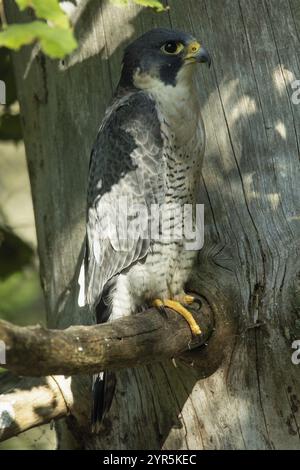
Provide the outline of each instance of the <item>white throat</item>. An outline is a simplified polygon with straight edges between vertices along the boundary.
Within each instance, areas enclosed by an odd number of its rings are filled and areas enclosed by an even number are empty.
[[[200,116],[200,106],[193,74],[192,66],[187,66],[180,70],[177,76],[177,82],[175,86],[166,84],[158,78],[145,74],[137,72],[134,77],[134,85],[138,88],[143,90],[149,94],[153,98],[157,105],[158,111],[170,127],[175,130],[181,144],[184,145],[184,141],[189,139],[194,132],[199,122]]]

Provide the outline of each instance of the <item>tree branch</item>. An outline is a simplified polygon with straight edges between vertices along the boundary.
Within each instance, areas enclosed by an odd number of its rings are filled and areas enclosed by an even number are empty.
[[[0,374],[0,387],[1,391],[0,400],[0,442],[36,426],[50,422],[53,419],[57,419],[67,415],[72,407],[73,399],[71,389],[71,378],[66,378],[62,376],[39,378],[21,378],[13,376],[10,372]]]
[[[0,321],[0,340],[5,344],[6,368],[15,373],[26,377],[18,378],[9,373],[0,374],[0,441],[7,439],[33,427],[44,424],[72,413],[73,399],[70,375],[95,373],[105,369],[117,369],[131,367],[172,358],[202,345],[207,341],[213,330],[213,319],[212,312],[206,301],[202,300],[201,309],[198,303],[193,304],[189,309],[200,326],[203,333],[197,337],[192,337],[189,325],[182,317],[171,310],[166,309],[166,317],[154,309],[109,323],[90,326],[72,326],[64,330],[52,330],[41,327],[20,327],[4,321]]]
[[[192,337],[190,328],[185,319],[173,311],[168,309],[166,318],[154,308],[144,312],[109,323],[89,326],[72,326],[64,330],[54,330],[46,329],[40,326],[30,327],[20,327],[4,321],[0,321],[0,340],[4,342],[6,349],[6,363],[4,367],[17,374],[25,376],[33,376],[91,374],[106,369],[118,369],[136,366],[175,357],[187,350],[203,345],[213,331],[213,322],[212,313],[207,303],[203,299],[201,308],[195,303],[189,308],[195,319],[201,327],[202,333],[199,337]]]

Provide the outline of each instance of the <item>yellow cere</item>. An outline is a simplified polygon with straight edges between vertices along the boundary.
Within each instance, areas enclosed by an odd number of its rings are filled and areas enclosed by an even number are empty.
[[[187,53],[186,58],[192,57],[200,50],[201,46],[200,42],[194,41],[190,43],[187,48]]]

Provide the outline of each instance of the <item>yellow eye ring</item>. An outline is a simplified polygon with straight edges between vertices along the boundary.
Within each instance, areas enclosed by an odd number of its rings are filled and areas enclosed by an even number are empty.
[[[182,43],[171,41],[170,41],[166,43],[161,47],[162,52],[168,55],[176,55],[180,53],[184,48],[184,46]]]

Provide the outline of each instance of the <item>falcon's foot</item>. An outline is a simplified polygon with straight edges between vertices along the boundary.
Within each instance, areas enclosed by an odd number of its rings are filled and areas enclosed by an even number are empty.
[[[188,323],[193,334],[196,335],[201,335],[201,330],[199,326],[195,320],[192,315],[182,304],[186,304],[188,305],[193,303],[195,297],[188,295],[184,295],[176,298],[176,300],[166,299],[160,300],[162,299],[155,299],[153,302],[153,306],[157,308],[161,312],[165,312],[164,307],[168,307],[184,317]]]

